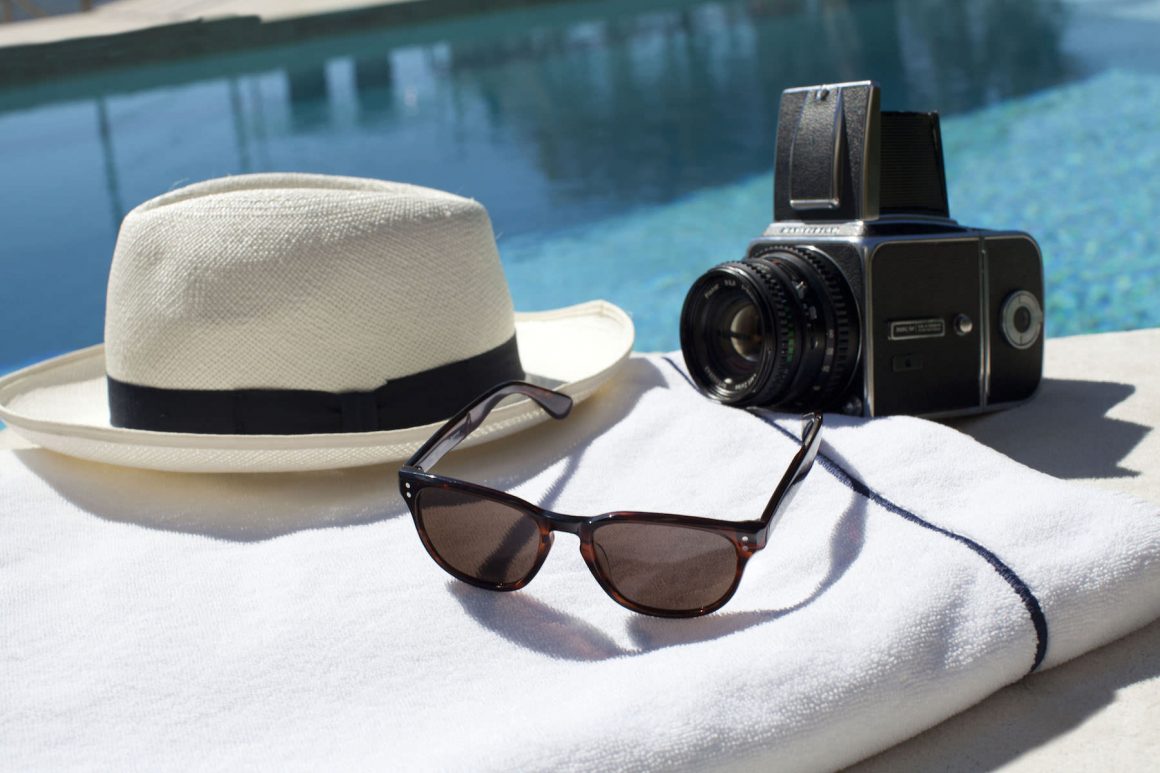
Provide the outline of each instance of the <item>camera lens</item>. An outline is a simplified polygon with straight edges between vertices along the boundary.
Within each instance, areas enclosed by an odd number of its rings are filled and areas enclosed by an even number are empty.
[[[814,251],[781,248],[714,267],[694,283],[685,301],[681,317],[681,345],[690,373],[700,389],[712,397],[730,405],[763,405],[790,410],[825,408],[842,393],[851,380],[858,355],[859,332],[852,292],[836,266],[827,256]]]

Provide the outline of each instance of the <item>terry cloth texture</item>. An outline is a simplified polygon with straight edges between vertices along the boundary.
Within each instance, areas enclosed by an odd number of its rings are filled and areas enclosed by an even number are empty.
[[[1067,483],[1030,470],[944,426],[911,418],[865,420],[828,416],[818,463],[725,609],[707,618],[674,621],[638,616],[614,604],[596,585],[570,536],[558,535],[550,558],[528,589],[500,595],[452,581],[424,552],[397,490],[394,466],[288,475],[180,475],[97,465],[30,448],[0,455],[0,608],[4,637],[0,731],[6,764],[14,768],[127,766],[304,768],[378,766],[400,769],[647,770],[752,762],[783,770],[829,770],[868,756],[943,720],[1036,668],[1050,668],[1160,616],[1160,511],[1126,496]],[[758,515],[796,447],[797,417],[743,412],[708,401],[690,387],[675,358],[637,357],[568,419],[448,457],[437,470],[497,486],[565,513],[641,509],[746,519]]]

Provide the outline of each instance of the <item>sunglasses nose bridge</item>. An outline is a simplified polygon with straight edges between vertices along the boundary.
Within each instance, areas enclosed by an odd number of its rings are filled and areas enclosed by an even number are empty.
[[[559,531],[575,535],[580,536],[581,530],[588,519],[583,517],[549,511],[542,511],[540,514],[543,519],[548,522],[552,530]]]

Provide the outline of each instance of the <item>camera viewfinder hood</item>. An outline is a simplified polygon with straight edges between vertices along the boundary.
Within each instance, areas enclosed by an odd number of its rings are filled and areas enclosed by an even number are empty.
[[[938,113],[880,111],[878,85],[872,81],[790,88],[782,93],[778,120],[774,199],[774,221],[871,221],[888,215],[948,219],[949,215]]]

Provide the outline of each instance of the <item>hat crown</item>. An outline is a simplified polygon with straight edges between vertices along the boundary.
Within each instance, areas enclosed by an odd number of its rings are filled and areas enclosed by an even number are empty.
[[[191,185],[146,202],[129,213],[122,224],[110,274],[105,329],[107,372],[117,380],[145,386],[184,390],[287,389],[337,392],[373,390],[389,381],[476,356],[504,344],[515,335],[513,308],[486,210],[476,201],[423,187],[365,179],[296,174],[260,174],[224,178]]]

